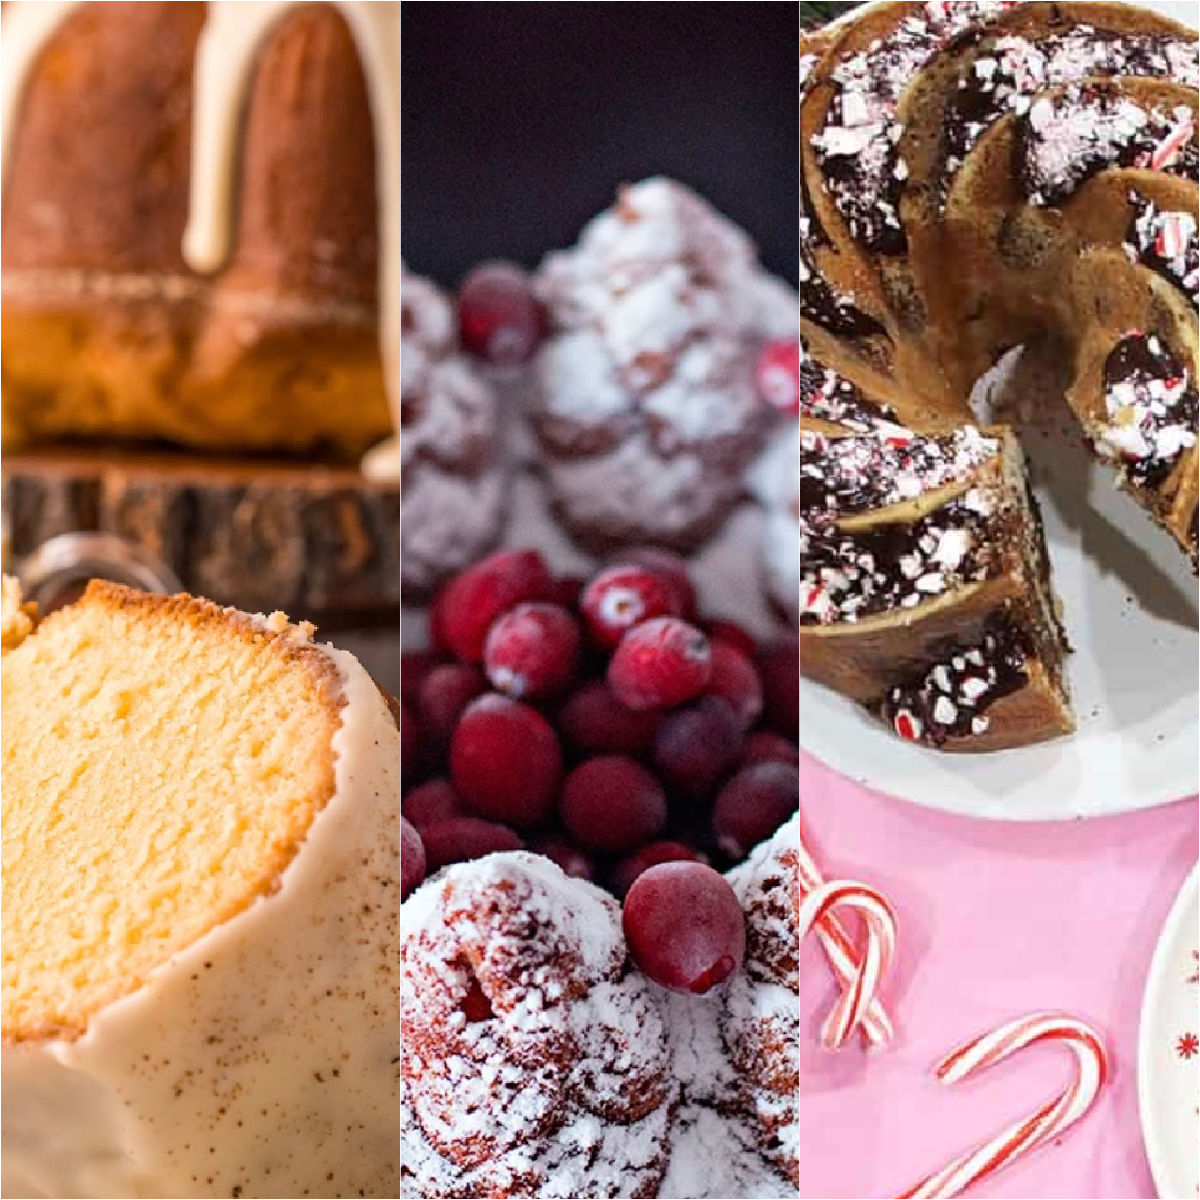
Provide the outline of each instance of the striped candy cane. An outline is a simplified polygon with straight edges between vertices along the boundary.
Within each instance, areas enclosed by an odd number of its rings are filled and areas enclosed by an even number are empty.
[[[852,938],[834,913],[828,912],[816,922],[816,932],[832,969],[843,989],[849,989],[858,974],[857,952]],[[877,1047],[888,1043],[895,1033],[890,1019],[878,997],[873,997],[867,1006],[861,1024],[863,1036],[869,1046]],[[824,878],[801,838],[798,849],[799,859],[799,882],[802,893],[811,892],[825,883]]]
[[[822,1026],[821,1045],[828,1050],[840,1049],[855,1029],[862,1026],[876,997],[881,980],[888,970],[894,957],[896,936],[894,912],[882,895],[864,884],[848,881],[832,881],[819,885],[808,892],[799,910],[799,937],[829,918],[835,909],[842,908],[858,912],[864,920],[866,939],[860,962],[851,966],[840,996]]]
[[[1075,1058],[1075,1076],[1067,1088],[1028,1117],[1013,1123],[982,1145],[960,1156],[901,1195],[903,1199],[959,1196],[972,1185],[1063,1133],[1088,1111],[1108,1076],[1107,1054],[1101,1036],[1086,1023],[1061,1013],[1043,1012],[1021,1017],[974,1039],[947,1055],[934,1070],[939,1080],[949,1085],[964,1080],[1036,1042],[1058,1042],[1071,1050]]]

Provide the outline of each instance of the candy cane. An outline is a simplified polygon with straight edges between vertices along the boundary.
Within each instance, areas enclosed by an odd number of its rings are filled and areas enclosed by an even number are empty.
[[[958,1196],[975,1183],[1064,1132],[1088,1111],[1108,1076],[1107,1054],[1101,1036],[1086,1023],[1061,1013],[1043,1012],[1021,1017],[970,1041],[945,1057],[935,1069],[939,1081],[953,1085],[1037,1042],[1059,1042],[1071,1050],[1076,1060],[1075,1077],[1067,1088],[1028,1117],[1014,1123],[981,1146],[956,1158],[940,1171],[930,1175],[902,1195],[902,1199]]]
[[[1193,130],[1193,121],[1189,114],[1172,128],[1155,149],[1150,158],[1151,169],[1161,169],[1171,164],[1176,156],[1191,138]]]
[[[857,954],[853,940],[836,916],[830,912],[816,922],[816,932],[833,972],[844,989],[850,987],[858,973]],[[861,1026],[864,1038],[870,1046],[880,1046],[890,1041],[894,1035],[893,1024],[877,996],[867,1006]],[[798,849],[799,859],[799,882],[802,892],[810,892],[826,881],[801,839]]]
[[[851,968],[841,994],[822,1026],[821,1043],[825,1049],[836,1050],[844,1044],[854,1029],[862,1025],[883,977],[890,967],[895,951],[895,917],[886,900],[875,890],[859,883],[848,881],[832,881],[811,889],[800,906],[798,928],[800,938],[839,907],[853,909],[860,913],[865,923],[867,935],[861,961]]]

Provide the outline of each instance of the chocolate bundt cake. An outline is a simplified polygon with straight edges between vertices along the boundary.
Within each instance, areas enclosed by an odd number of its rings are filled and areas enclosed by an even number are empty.
[[[36,3],[14,0],[3,7],[3,239],[2,304],[3,434],[7,445],[55,440],[163,442],[221,451],[324,452],[350,459],[387,435],[399,414],[399,8],[370,3]]]
[[[401,1179],[396,1119],[399,1101],[400,729],[387,700],[353,656],[312,640],[312,627],[236,612],[184,595],[161,597],[94,580],[82,598],[39,621],[8,580],[3,588],[3,786],[2,1189],[4,1197],[397,1195]]]
[[[801,670],[884,715],[899,735],[947,749],[980,750],[1025,744],[1072,729],[1063,683],[1063,651],[1038,517],[1010,430],[977,430],[968,400],[973,383],[1014,343],[1038,344],[1073,364],[1065,400],[1099,459],[1195,563],[1197,551],[1197,44],[1194,32],[1144,9],[1101,3],[1006,4],[884,3],[810,39],[802,61],[802,355],[801,610]],[[952,533],[953,568],[931,580],[915,548],[943,557],[944,533]],[[969,519],[962,507],[979,489],[975,472],[990,476],[991,511]],[[966,445],[994,447],[982,463],[961,459]],[[992,596],[978,605],[963,595]]]
[[[506,470],[500,459],[497,401],[491,386],[459,350],[457,322],[452,305],[433,283],[405,272],[402,285],[402,321],[400,438],[403,519],[401,524],[402,584],[406,598],[426,597],[446,578],[476,560],[494,544],[503,517]]]
[[[531,414],[539,440],[552,501],[566,529],[581,542],[597,548],[649,541],[681,549],[693,549],[721,525],[744,492],[743,471],[762,446],[770,416],[754,390],[754,363],[764,341],[796,334],[795,297],[785,285],[764,272],[746,235],[683,186],[665,179],[651,179],[623,188],[614,207],[593,219],[574,248],[548,256],[535,283],[550,318],[550,336],[536,358]]]

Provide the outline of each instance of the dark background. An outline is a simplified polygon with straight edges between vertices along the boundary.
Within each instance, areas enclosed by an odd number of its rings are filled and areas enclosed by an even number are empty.
[[[450,286],[480,259],[505,257],[533,266],[547,250],[570,245],[587,219],[611,203],[617,184],[663,173],[688,184],[751,233],[769,269],[795,281],[798,253],[798,5],[791,3],[410,3],[402,9],[402,247],[409,267]]]

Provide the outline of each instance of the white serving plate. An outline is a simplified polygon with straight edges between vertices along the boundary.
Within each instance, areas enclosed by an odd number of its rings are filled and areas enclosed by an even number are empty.
[[[1197,1111],[1197,1098],[1200,1093],[1200,1055],[1191,1039],[1200,1038],[1200,985],[1197,981],[1197,952],[1200,947],[1200,868],[1194,868],[1182,887],[1164,925],[1151,964],[1141,1012],[1138,1060],[1139,1106],[1146,1150],[1158,1194],[1164,1200],[1186,1200],[1200,1192],[1200,1116]]]
[[[1024,426],[1023,443],[1032,462],[1035,490],[1042,507],[1055,582],[1073,648],[1068,671],[1079,729],[1073,737],[1039,746],[976,756],[938,754],[899,741],[842,698],[802,680],[800,744],[809,753],[858,782],[918,804],[980,818],[1045,820],[1110,814],[1155,806],[1188,796],[1198,789],[1198,662],[1200,658],[1196,581],[1176,549],[1128,498],[1116,492],[1109,473],[1091,462],[1058,402],[1050,398]],[[1195,4],[1165,2],[1144,5],[1192,26],[1198,24]]]

